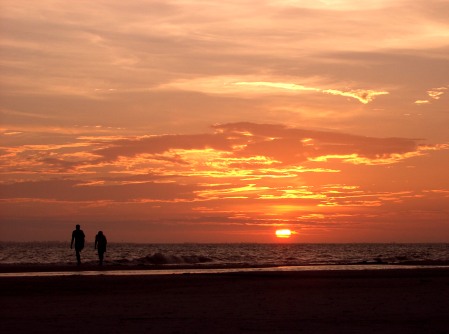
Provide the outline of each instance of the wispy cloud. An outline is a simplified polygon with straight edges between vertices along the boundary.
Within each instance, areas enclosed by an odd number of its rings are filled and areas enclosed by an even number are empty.
[[[370,103],[378,96],[391,94],[388,91],[368,89],[351,89],[345,90],[330,88],[320,88],[309,85],[302,85],[285,82],[261,81],[241,81],[248,78],[240,78],[233,76],[219,76],[217,77],[203,77],[190,80],[180,80],[165,84],[160,86],[161,89],[179,89],[216,94],[222,94],[242,96],[250,96],[256,94],[263,94],[267,95],[274,94],[278,95],[283,92],[286,93],[319,93],[337,96],[341,96],[354,99],[364,104]]]
[[[416,99],[415,104],[427,104],[431,103],[431,100],[439,100],[445,93],[448,88],[444,86],[442,87],[434,88],[427,91],[427,96],[428,94],[429,99],[423,100],[417,100]]]
[[[213,125],[214,133],[209,133],[186,135],[159,135],[122,137],[118,136],[90,136],[74,137],[74,141],[70,143],[50,145],[25,145],[4,148],[4,154],[0,161],[5,172],[19,171],[33,173],[41,172],[45,170],[49,173],[71,172],[75,170],[79,173],[97,173],[101,170],[118,173],[133,174],[145,173],[149,170],[157,171],[162,175],[196,176],[248,178],[253,177],[277,177],[306,172],[332,172],[336,169],[327,165],[328,161],[337,161],[357,165],[382,165],[395,164],[403,160],[422,155],[431,150],[437,150],[442,148],[434,145],[419,145],[420,140],[409,138],[379,138],[341,133],[291,128],[280,125],[248,123],[230,123]],[[314,166],[306,166],[307,162],[319,163]]]
[[[377,91],[373,90],[357,89],[345,91],[334,89],[327,89],[311,87],[289,83],[269,82],[237,82],[234,84],[240,86],[261,87],[265,87],[293,91],[312,92],[316,92],[347,97],[353,98],[364,104],[366,104],[374,100],[375,96],[386,95],[390,93],[386,91]]]

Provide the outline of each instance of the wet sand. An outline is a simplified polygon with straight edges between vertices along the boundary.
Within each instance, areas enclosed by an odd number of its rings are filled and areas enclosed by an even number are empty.
[[[271,272],[130,276],[99,275],[94,276],[0,277],[1,306],[0,319],[0,332],[5,333],[233,333],[439,333],[449,333],[449,269],[423,269],[413,270],[322,271],[300,272]]]

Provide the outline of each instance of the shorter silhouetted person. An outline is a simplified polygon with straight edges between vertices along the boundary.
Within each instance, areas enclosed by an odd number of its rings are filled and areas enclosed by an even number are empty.
[[[71,250],[73,248],[73,244],[75,243],[75,247],[77,262],[78,265],[82,264],[81,263],[80,253],[84,247],[85,237],[85,236],[84,232],[80,229],[80,225],[76,225],[76,229],[72,232],[71,246]]]
[[[104,254],[106,251],[107,240],[105,236],[102,231],[99,231],[95,238],[95,242],[94,249],[98,249],[99,263],[100,267],[103,264]]]

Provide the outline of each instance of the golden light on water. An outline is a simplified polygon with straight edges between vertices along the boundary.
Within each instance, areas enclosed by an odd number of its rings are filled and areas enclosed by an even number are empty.
[[[280,230],[276,230],[276,237],[281,238],[290,238],[292,234],[291,230],[287,229],[278,229]]]

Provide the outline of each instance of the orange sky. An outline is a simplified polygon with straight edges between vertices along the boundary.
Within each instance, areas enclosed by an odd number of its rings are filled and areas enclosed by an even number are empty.
[[[276,242],[275,229],[291,229],[295,234],[281,242],[449,242],[449,41],[448,2],[430,0],[390,1],[320,0],[165,1],[111,0],[65,2],[56,0],[26,1],[0,0],[0,174],[0,240],[67,240],[77,222],[90,238],[101,228],[111,241],[148,242]]]

